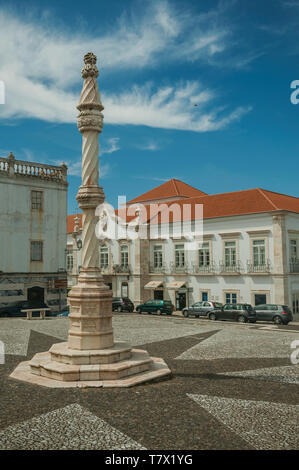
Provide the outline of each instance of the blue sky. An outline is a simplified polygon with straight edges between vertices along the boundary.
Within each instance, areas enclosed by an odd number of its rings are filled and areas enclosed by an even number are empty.
[[[210,194],[258,187],[299,197],[298,170],[299,132],[299,105],[290,104],[291,82],[299,79],[299,0],[203,1],[198,0],[138,1],[99,0],[84,2],[74,1],[0,1],[0,78],[6,85],[6,103],[0,106],[0,156],[5,156],[12,150],[17,159],[56,164],[66,162],[69,167],[69,213],[77,212],[76,195],[80,181],[81,136],[76,127],[76,109],[82,84],[80,73],[84,54],[90,50],[98,56],[100,73],[99,86],[104,107],[104,127],[100,139],[101,184],[108,200],[116,207],[118,195],[126,195],[128,200],[171,178],[177,178]]]

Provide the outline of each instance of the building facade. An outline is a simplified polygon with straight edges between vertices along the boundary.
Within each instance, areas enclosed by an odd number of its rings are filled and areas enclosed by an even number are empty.
[[[46,302],[53,311],[61,310],[66,303],[66,278],[65,251],[67,235],[66,219],[67,215],[67,168],[64,164],[60,167],[17,160],[11,153],[7,158],[0,158],[0,306],[4,306],[9,303],[22,300],[33,300]]]
[[[176,180],[172,180],[129,202],[127,208],[137,207],[141,204],[147,208],[147,218],[141,222],[147,231],[147,239],[133,239],[127,238],[116,240],[102,239],[99,243],[99,255],[101,268],[107,283],[112,288],[114,296],[128,296],[136,303],[142,302],[150,298],[163,299],[170,299],[178,310],[197,301],[215,300],[224,303],[246,302],[256,305],[266,303],[275,303],[288,305],[292,308],[295,318],[299,317],[299,199],[293,197],[258,189],[214,195],[207,195],[192,188],[187,192],[185,184]],[[148,217],[148,207],[157,203],[163,206],[162,211],[170,211],[175,203],[178,207],[201,205],[203,210],[202,234],[190,241],[189,232],[184,234],[184,228],[177,238],[178,229],[181,223],[170,219],[170,235],[165,238],[164,222],[155,217]],[[70,283],[76,282],[76,277],[80,264],[80,242],[80,216],[69,216],[68,225],[68,274]],[[125,216],[127,223],[135,219],[131,216]],[[176,195],[172,188],[176,184]]]

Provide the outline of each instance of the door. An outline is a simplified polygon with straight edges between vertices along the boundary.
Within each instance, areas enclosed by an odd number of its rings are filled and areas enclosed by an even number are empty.
[[[157,300],[163,300],[163,296],[164,298],[163,294],[164,294],[163,290],[159,289],[156,289],[154,292],[154,299]]]
[[[198,315],[200,314],[202,302],[197,302],[194,304],[188,309],[191,314]]]
[[[209,312],[213,309],[210,302],[207,301],[202,303],[201,311],[201,315],[205,315],[206,316],[208,312]]]
[[[268,319],[269,314],[269,310],[267,309],[267,305],[259,305],[256,307],[255,308],[257,316],[257,320],[264,321]]]
[[[233,318],[233,307],[235,307],[231,304],[226,304],[223,308],[223,310],[221,314],[220,313],[219,318],[227,320],[232,320]]]
[[[43,288],[36,286],[35,287],[29,288],[28,291],[28,300],[29,302],[34,304],[41,305],[44,303],[44,288]]]
[[[182,309],[186,307],[186,293],[181,293],[177,292],[176,295],[176,309],[179,310],[184,310]]]

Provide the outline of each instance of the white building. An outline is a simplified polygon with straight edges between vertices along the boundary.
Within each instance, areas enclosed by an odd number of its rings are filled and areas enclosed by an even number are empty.
[[[202,300],[215,300],[223,303],[240,302],[248,302],[254,305],[265,303],[277,303],[291,306],[294,315],[299,317],[299,204],[298,198],[259,189],[212,195],[207,195],[177,180],[171,180],[129,202],[127,208],[140,204],[145,205],[147,214],[144,220],[149,239],[127,240],[129,239],[99,241],[100,264],[107,283],[111,286],[114,296],[128,296],[136,303],[152,298],[171,299],[177,309],[181,309],[187,304]],[[162,211],[167,212],[171,205],[176,204],[183,209],[189,203],[193,213],[191,218],[194,222],[194,207],[202,203],[203,211],[203,236],[199,241],[196,249],[190,249],[190,241],[182,235],[180,239],[174,237],[179,224],[172,219],[170,225],[171,235],[166,239],[162,236],[165,225],[155,217],[149,217],[150,205],[154,203],[164,204]],[[80,250],[76,247],[75,240],[80,238],[81,217],[77,221],[77,230],[74,235],[74,216],[68,219],[68,268],[70,282],[76,282],[76,276],[80,262]],[[127,224],[137,217],[127,214]]]
[[[43,300],[50,306],[53,311],[61,309],[66,302],[66,277],[65,256],[66,234],[67,198],[67,169],[65,165],[59,167],[17,160],[11,154],[6,158],[0,158],[0,306],[16,301],[30,299]]]

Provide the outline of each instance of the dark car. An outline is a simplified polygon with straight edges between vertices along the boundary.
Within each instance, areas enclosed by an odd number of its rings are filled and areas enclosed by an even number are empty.
[[[112,300],[112,311],[116,311],[121,312],[125,311],[132,312],[134,311],[134,305],[132,301],[128,298],[122,297],[114,297]]]
[[[265,304],[254,307],[257,315],[257,320],[274,322],[276,324],[282,324],[287,325],[293,318],[292,312],[288,306],[275,304]]]
[[[249,304],[225,304],[220,309],[216,309],[208,314],[208,318],[211,320],[225,320],[236,321],[244,323],[248,322],[255,323],[256,321],[256,313],[253,307]]]
[[[174,305],[170,302],[172,301],[164,300],[157,300],[151,299],[142,304],[138,305],[136,308],[137,313],[141,314],[142,312],[146,312],[150,314],[153,313],[161,314],[164,313],[168,315],[172,314],[174,310]]]
[[[35,302],[23,300],[24,301],[19,301],[7,304],[6,306],[2,307],[0,307],[0,317],[11,316],[21,317],[25,317],[26,313],[25,312],[21,312],[21,310],[26,309],[30,309],[30,308],[34,309],[41,308],[48,308],[48,306],[43,302],[39,302],[37,301]],[[36,312],[32,312],[32,316],[39,316],[39,312],[37,310]],[[46,316],[51,316],[51,312],[46,312]]]
[[[209,313],[215,309],[220,309],[222,306],[222,304],[218,302],[206,301],[200,301],[202,302],[197,302],[192,305],[192,306],[184,308],[182,312],[185,317],[187,317],[191,315],[193,315],[197,317],[204,316],[208,316]]]

